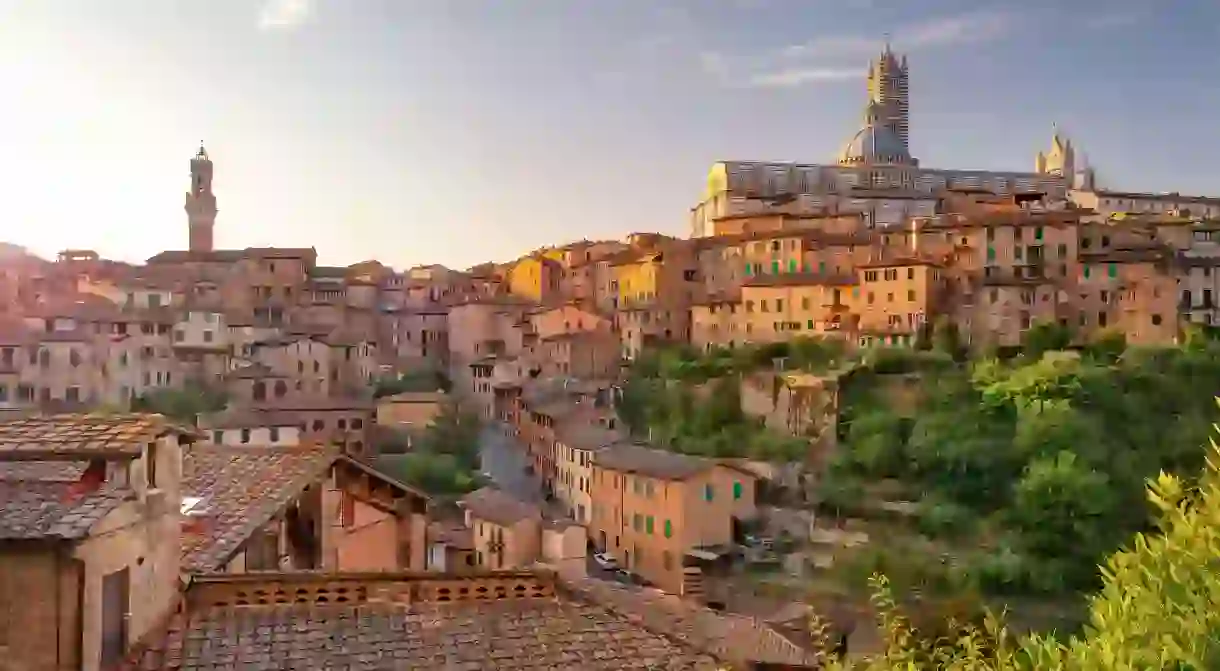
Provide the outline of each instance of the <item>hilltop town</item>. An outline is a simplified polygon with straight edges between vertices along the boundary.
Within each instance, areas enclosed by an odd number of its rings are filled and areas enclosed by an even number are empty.
[[[222,168],[202,146],[189,162],[184,245],[131,265],[77,249],[44,260],[11,245],[0,250],[0,629],[0,649],[21,668],[581,668],[815,668],[819,653],[806,621],[817,600],[802,593],[842,548],[878,538],[877,528],[844,523],[865,513],[827,513],[876,505],[898,521],[910,519],[915,479],[971,470],[975,462],[916,458],[917,414],[937,402],[948,413],[959,383],[1031,414],[1014,396],[1019,371],[1076,376],[1104,347],[1179,349],[1220,323],[1220,198],[1106,189],[1058,130],[1028,173],[927,168],[910,154],[907,62],[888,49],[872,62],[863,122],[832,163],[726,161],[713,164],[689,213],[689,238],[639,231],[619,240],[561,241],[506,263],[395,269],[373,260],[344,267],[319,266],[316,248],[214,248],[218,214]],[[966,379],[964,361],[1025,356],[1023,364]],[[959,513],[972,495],[943,485],[936,511]],[[841,448],[872,440],[880,455],[845,463]],[[866,494],[832,497],[827,471]],[[880,485],[905,480],[910,489],[886,497]],[[1019,579],[1050,594],[1033,568]],[[982,426],[982,415],[943,423]],[[1142,493],[1144,462],[1130,474]]]

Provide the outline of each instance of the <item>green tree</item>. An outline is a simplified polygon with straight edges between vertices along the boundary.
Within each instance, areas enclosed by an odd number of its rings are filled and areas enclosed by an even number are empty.
[[[952,320],[943,316],[937,318],[931,326],[931,349],[942,353],[956,360],[964,359],[967,353],[967,349],[962,341],[958,327]]]
[[[1120,517],[1117,498],[1106,475],[1088,467],[1071,451],[1061,451],[1057,455],[1039,457],[1030,462],[1014,490],[1012,504],[1006,514],[1011,528],[1017,533],[1020,549],[1038,558],[1051,561],[1068,585],[1086,585],[1095,573],[1095,562],[1112,548],[1117,540],[1113,534]]]
[[[180,388],[169,388],[157,389],[135,398],[131,403],[132,411],[158,413],[184,423],[196,424],[199,415],[218,412],[224,409],[227,403],[227,396],[223,391],[213,390],[198,385],[190,384]]]
[[[1048,352],[1067,349],[1071,343],[1072,335],[1068,327],[1057,322],[1049,321],[1042,321],[1035,324],[1026,331],[1022,339],[1022,354],[1032,359],[1036,359]]]
[[[424,431],[420,440],[420,451],[452,457],[458,465],[469,471],[478,467],[478,449],[481,424],[477,415],[463,410],[455,401],[446,401],[433,421]]]
[[[1148,486],[1148,499],[1157,510],[1159,534],[1137,534],[1128,549],[1113,554],[1101,569],[1102,588],[1089,599],[1089,621],[1082,633],[1062,641],[1051,634],[1018,637],[1009,632],[999,617],[989,615],[981,622],[966,622],[949,636],[925,637],[897,604],[888,581],[881,575],[873,577],[873,601],[885,640],[882,654],[844,661],[826,653],[828,670],[915,671],[925,670],[1002,671],[1054,669],[1062,671],[1099,671],[1159,669],[1220,669],[1220,563],[1214,559],[1220,555],[1220,447],[1211,442],[1206,466],[1194,489],[1182,478],[1162,473]],[[832,648],[831,626],[816,616],[810,626],[824,651]],[[1077,468],[1055,462],[1046,470],[1062,472]]]

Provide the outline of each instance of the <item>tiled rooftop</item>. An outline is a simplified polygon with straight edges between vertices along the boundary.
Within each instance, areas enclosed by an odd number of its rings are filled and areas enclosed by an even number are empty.
[[[504,491],[491,487],[485,487],[468,494],[460,500],[460,506],[470,510],[472,515],[480,519],[502,526],[511,526],[522,520],[533,517],[541,520],[542,512],[537,506],[517,499]]]
[[[192,436],[194,431],[174,424],[161,415],[151,414],[61,414],[18,418],[0,421],[0,459],[38,459],[42,457],[87,457],[100,458],[131,457],[140,455],[143,445],[171,432]]]
[[[78,492],[74,483],[29,481],[20,482],[0,481],[0,540],[27,540],[50,539],[75,540],[85,537],[94,525],[127,499],[134,496],[134,492],[127,488],[110,486],[91,492]]]
[[[633,616],[562,589],[550,574],[500,572],[461,577],[443,574],[338,576],[331,574],[214,577],[192,585],[185,610],[172,620],[167,633],[154,637],[128,668],[148,670],[260,669],[431,670],[606,670],[631,669],[714,670],[720,668],[714,656],[677,636],[642,625]]]
[[[593,458],[595,465],[612,470],[630,473],[636,473],[667,480],[684,480],[715,465],[717,461],[633,444],[619,443],[595,453]]]
[[[650,589],[637,589],[602,580],[585,578],[565,581],[566,589],[629,616],[635,621],[655,631],[668,632],[701,649],[706,650],[720,659],[737,663],[758,662],[796,667],[814,666],[814,655],[793,643],[762,621],[746,616],[713,611],[691,601]]]
[[[184,450],[182,496],[201,498],[198,508],[205,523],[199,531],[184,531],[181,541],[183,570],[204,573],[220,570],[247,539],[295,499],[307,485],[317,482],[338,456],[338,452],[322,447],[223,447],[197,444]]]

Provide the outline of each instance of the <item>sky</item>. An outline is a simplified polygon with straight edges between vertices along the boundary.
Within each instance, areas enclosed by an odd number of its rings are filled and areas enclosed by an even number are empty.
[[[373,258],[399,268],[428,262],[462,268],[487,260],[504,261],[544,245],[654,231],[684,236],[710,167],[718,159],[830,162],[859,125],[866,93],[862,74],[887,37],[911,62],[912,151],[926,167],[1031,170],[1035,153],[1047,147],[1054,122],[1074,140],[1107,188],[1219,195],[1220,6],[1208,0],[1030,0],[1020,3],[979,0],[6,0],[0,2],[0,238],[47,256],[66,248],[98,250],[105,257],[134,261],[187,244],[184,202],[190,159],[202,140],[215,163],[216,246],[314,246],[323,264],[347,264]]]

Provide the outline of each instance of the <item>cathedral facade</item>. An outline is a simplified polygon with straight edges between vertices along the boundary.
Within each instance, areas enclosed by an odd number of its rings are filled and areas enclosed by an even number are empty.
[[[1033,172],[934,169],[923,167],[910,153],[910,126],[909,71],[906,58],[897,55],[888,47],[870,64],[867,81],[868,96],[861,125],[845,144],[835,163],[788,163],[757,161],[722,161],[712,165],[701,201],[692,209],[690,225],[693,238],[715,235],[714,221],[721,217],[774,211],[798,214],[862,214],[869,227],[897,226],[913,216],[929,216],[934,213],[939,194],[945,190],[983,190],[998,194],[1041,194],[1051,201],[1065,201],[1073,187],[1093,187],[1078,182],[1073,148],[1056,133],[1049,154],[1040,154]]]

